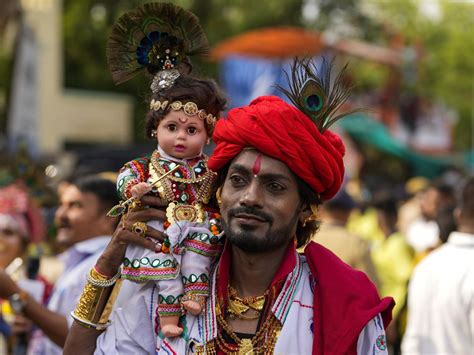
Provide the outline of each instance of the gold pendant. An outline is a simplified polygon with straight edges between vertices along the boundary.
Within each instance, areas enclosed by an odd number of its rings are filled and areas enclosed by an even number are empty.
[[[254,354],[253,347],[251,339],[242,339],[239,345],[239,349],[238,354],[241,355],[252,355]]]
[[[263,296],[262,299],[257,299],[257,300],[253,302],[248,304],[249,307],[257,311],[261,311],[263,308],[265,302],[265,298]]]
[[[192,222],[203,223],[204,219],[204,212],[200,204],[196,203],[192,205],[185,205],[179,204],[175,202],[171,202],[167,207],[166,214],[168,222],[172,224],[179,221],[187,221]]]
[[[233,302],[233,301],[229,299],[228,307],[229,313],[233,314],[237,316],[241,315],[249,309],[249,307],[238,302]]]

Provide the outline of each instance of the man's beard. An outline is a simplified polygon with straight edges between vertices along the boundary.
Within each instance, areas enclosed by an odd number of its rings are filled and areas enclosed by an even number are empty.
[[[289,240],[293,237],[296,226],[296,216],[286,225],[279,229],[271,230],[272,223],[269,223],[270,227],[265,235],[260,237],[256,236],[250,228],[246,231],[244,227],[239,232],[232,229],[222,218],[222,224],[226,238],[235,246],[248,253],[259,253],[273,251],[287,245]]]

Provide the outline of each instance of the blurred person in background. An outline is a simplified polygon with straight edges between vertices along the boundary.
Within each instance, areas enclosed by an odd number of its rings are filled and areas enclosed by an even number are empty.
[[[28,256],[28,247],[30,243],[38,243],[44,236],[45,231],[44,224],[39,208],[31,198],[25,186],[19,182],[0,188],[0,273],[5,274],[26,289],[39,302],[43,304],[51,287],[42,277],[38,275],[39,263],[38,257]],[[15,314],[17,298],[21,296],[17,294],[7,300],[0,299],[0,354],[6,354],[12,352],[17,354],[26,352],[27,334],[32,325],[23,317]],[[0,283],[0,291],[4,285]]]
[[[15,311],[32,321],[42,331],[41,335],[37,333],[33,336],[29,349],[31,353],[48,355],[61,354],[68,330],[72,320],[70,313],[75,307],[86,281],[86,273],[95,263],[97,258],[108,243],[117,223],[115,219],[106,216],[106,212],[118,202],[115,185],[112,181],[95,176],[86,176],[78,179],[65,187],[60,196],[60,204],[55,215],[55,223],[57,227],[57,242],[61,247],[66,248],[65,252],[59,256],[65,265],[64,272],[56,283],[46,308],[30,295],[4,271],[0,271],[0,298],[7,299],[14,297],[18,300]]]
[[[440,243],[443,244],[447,242],[449,235],[457,229],[457,223],[454,214],[455,208],[456,210],[456,205],[448,205],[440,208],[440,209],[436,217],[436,222],[438,226]]]
[[[430,180],[424,177],[416,176],[411,178],[406,182],[404,186],[404,190],[406,197],[402,203],[399,208],[398,217],[398,227],[401,233],[406,236],[407,229],[410,224],[415,220],[421,216],[420,201],[424,192],[430,184]]]
[[[433,181],[427,188],[420,197],[420,216],[407,226],[406,237],[408,243],[415,251],[417,260],[421,260],[425,255],[435,248],[440,245],[439,228],[436,222],[436,218],[439,211],[442,206],[451,205],[455,203],[454,190],[450,186],[438,181]]]
[[[414,271],[409,287],[408,302],[408,320],[406,333],[402,345],[403,353],[411,355],[424,354],[454,354],[461,355],[473,354],[474,344],[474,198],[474,177],[470,177],[467,181],[463,190],[459,207],[455,211],[455,218],[457,222],[457,230],[451,233],[446,243],[433,252],[420,262]]]
[[[361,196],[355,195],[349,190],[348,190],[353,198],[358,202],[358,209],[353,209],[349,218],[346,226],[349,232],[358,236],[372,244],[375,242],[380,242],[384,240],[384,235],[379,226],[377,220],[377,214],[375,209],[370,203],[372,193],[368,190]]]
[[[341,259],[352,267],[365,273],[378,288],[378,278],[370,253],[370,244],[356,235],[348,231],[346,225],[350,215],[356,205],[353,199],[343,188],[330,200],[323,204],[320,209],[319,215],[321,219],[321,225],[317,233],[313,235],[312,240],[324,246],[333,252]]]
[[[387,340],[392,351],[395,354],[399,353],[400,343],[404,330],[403,313],[402,311],[405,307],[408,283],[414,267],[414,254],[412,249],[407,243],[404,236],[398,231],[397,226],[398,207],[396,199],[389,190],[382,190],[375,193],[373,199],[372,204],[376,211],[379,228],[383,231],[385,239],[380,242],[374,242],[372,250],[372,256],[380,282],[380,286],[379,291],[382,296],[392,296],[395,300],[396,304],[393,311],[393,321],[387,330]]]

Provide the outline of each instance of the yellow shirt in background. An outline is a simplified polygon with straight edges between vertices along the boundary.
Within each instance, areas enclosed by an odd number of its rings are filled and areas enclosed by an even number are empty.
[[[383,241],[385,238],[383,233],[380,229],[378,225],[377,216],[375,209],[371,208],[367,208],[362,214],[360,211],[356,210],[352,213],[350,217],[346,227],[349,232],[359,236],[364,239],[372,243],[376,241]]]
[[[397,232],[382,241],[377,241],[373,243],[372,252],[372,259],[376,268],[380,283],[379,293],[382,297],[389,296],[394,297],[396,304],[392,314],[395,319],[403,307],[406,301],[408,283],[414,268],[414,254],[412,249],[407,243],[401,233]]]

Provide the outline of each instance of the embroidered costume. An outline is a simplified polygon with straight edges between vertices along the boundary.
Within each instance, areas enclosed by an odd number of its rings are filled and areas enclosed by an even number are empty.
[[[287,250],[284,259],[272,282],[267,296],[269,307],[267,312],[277,319],[279,331],[273,353],[278,354],[387,354],[384,329],[390,321],[390,312],[393,306],[392,298],[379,299],[375,288],[366,275],[349,267],[331,252],[318,244],[311,242],[305,250],[305,255],[297,254],[292,243]],[[157,287],[149,285],[133,292],[127,292],[136,285],[129,283],[122,285],[122,292],[133,295],[126,303],[117,305],[112,326],[98,338],[95,354],[177,354],[212,353],[219,335],[222,331],[217,320],[216,305],[225,298],[229,277],[231,244],[226,244],[218,265],[213,268],[211,275],[211,293],[204,311],[197,317],[188,314],[180,320],[185,330],[182,336],[171,339],[159,336],[159,319],[154,310],[157,303]]]
[[[165,224],[168,241],[164,243],[161,252],[155,252],[136,245],[128,247],[123,263],[122,278],[141,283],[153,280],[159,283],[159,297],[158,312],[162,315],[181,315],[180,301],[183,294],[188,296],[195,295],[207,296],[209,292],[209,271],[212,258],[218,255],[220,251],[219,237],[210,230],[210,221],[217,215],[205,206],[209,201],[215,174],[206,167],[207,156],[203,155],[190,159],[177,159],[168,155],[159,148],[149,156],[133,160],[125,164],[121,170],[117,182],[118,191],[121,198],[126,200],[132,196],[130,190],[133,185],[144,181],[150,183],[177,166],[176,170],[161,181],[153,192],[156,196],[169,203],[167,210],[168,220]],[[152,221],[147,224],[160,231],[164,230],[163,224],[157,221]]]

